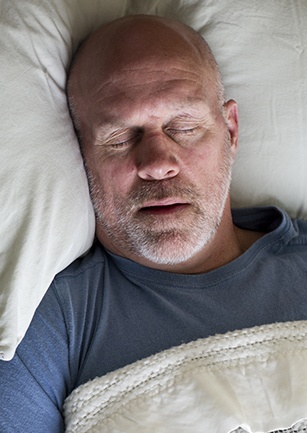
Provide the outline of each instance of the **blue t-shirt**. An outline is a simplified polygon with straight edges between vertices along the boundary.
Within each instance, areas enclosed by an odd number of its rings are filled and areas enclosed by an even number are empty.
[[[188,275],[171,273],[152,269],[109,253],[97,242],[89,254],[76,261],[56,277],[39,307],[28,331],[11,362],[0,361],[0,433],[56,433],[65,431],[61,412],[64,400],[74,388],[85,382],[170,347],[211,335],[268,323],[307,319],[307,222],[293,221],[284,213],[275,208],[237,209],[233,213],[235,224],[242,228],[267,232],[251,248],[234,261],[220,268],[204,274]]]

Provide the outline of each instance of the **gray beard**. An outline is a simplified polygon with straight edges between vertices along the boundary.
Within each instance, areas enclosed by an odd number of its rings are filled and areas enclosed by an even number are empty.
[[[231,179],[231,166],[229,153],[225,147],[225,154],[220,166],[219,171],[214,177],[211,183],[206,186],[205,197],[194,184],[189,187],[181,186],[176,178],[159,181],[144,181],[139,188],[132,191],[125,200],[118,198],[112,208],[108,203],[100,186],[94,177],[88,172],[92,199],[95,208],[97,223],[99,227],[119,249],[135,256],[140,256],[156,264],[171,265],[179,264],[188,260],[208,245],[215,235],[220,225],[229,191]],[[142,215],[137,210],[147,200],[160,200],[177,195],[193,205],[191,211],[191,217],[185,223],[180,214],[171,221],[164,223],[157,217],[149,215]],[[116,215],[116,222],[110,222],[110,215]]]

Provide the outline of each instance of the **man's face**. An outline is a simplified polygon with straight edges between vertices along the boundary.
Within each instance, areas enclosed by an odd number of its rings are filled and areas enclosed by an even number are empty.
[[[140,262],[165,265],[174,265],[185,262],[206,247],[214,236],[219,226],[229,191],[231,165],[235,148],[231,143],[231,137],[217,100],[210,87],[210,80],[206,79],[205,72],[184,61],[168,59],[164,64],[152,60],[126,66],[105,77],[89,96],[91,102],[84,110],[83,148],[97,220],[97,236],[109,250]]]

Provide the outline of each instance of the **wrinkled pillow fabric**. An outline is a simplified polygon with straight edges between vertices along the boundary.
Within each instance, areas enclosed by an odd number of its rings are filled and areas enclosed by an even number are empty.
[[[11,359],[18,344],[24,335],[38,305],[55,275],[90,247],[94,236],[94,215],[89,196],[87,182],[79,149],[67,108],[65,93],[66,71],[73,51],[81,39],[93,28],[101,23],[122,15],[124,10],[120,1],[100,2],[88,0],[62,0],[40,1],[1,0],[0,7],[1,32],[0,49],[0,86],[1,90],[0,117],[1,154],[0,161],[0,199],[1,203],[0,240],[0,359]]]

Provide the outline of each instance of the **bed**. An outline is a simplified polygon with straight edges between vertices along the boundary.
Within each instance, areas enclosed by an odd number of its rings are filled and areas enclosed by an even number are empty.
[[[0,0],[1,39],[0,44],[0,84],[1,88],[0,119],[1,148],[0,193],[1,204],[0,245],[0,358],[7,361],[12,358],[30,323],[36,309],[55,275],[90,248],[94,238],[94,214],[89,196],[87,182],[77,141],[68,111],[65,94],[66,72],[72,56],[81,40],[100,25],[120,16],[143,13],[174,17],[190,25],[204,36],[212,48],[220,67],[224,81],[227,99],[234,98],[239,104],[240,133],[239,150],[234,167],[231,191],[232,205],[236,207],[273,204],[287,210],[292,217],[307,219],[307,78],[307,2],[303,0],[276,0],[257,2],[250,0],[70,0]],[[263,426],[256,420],[234,418],[232,426],[212,427],[198,431],[222,432],[240,429],[251,432],[293,427],[292,431],[305,431],[307,424],[297,426],[300,419],[307,418],[307,407],[303,402],[299,409],[282,422],[272,418]],[[306,325],[303,323],[290,330],[296,335],[289,340],[300,341]],[[76,403],[70,401],[66,406],[71,425],[77,425],[71,414],[76,413]],[[260,341],[267,332],[275,334],[275,330],[254,330]],[[172,431],[170,427],[144,430],[144,426],[138,431]],[[117,426],[96,431],[124,431]],[[305,347],[299,346],[299,353],[305,353]],[[277,336],[283,334],[277,326]],[[286,364],[284,374],[290,374]],[[293,349],[287,344],[287,353]],[[189,352],[190,347],[179,349]],[[160,363],[160,357],[152,362]]]

